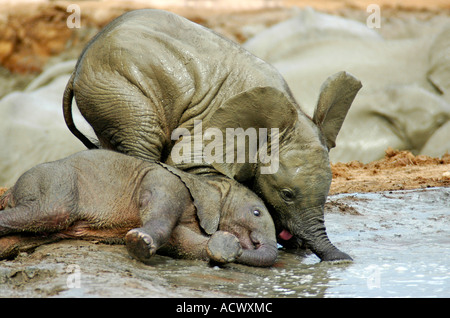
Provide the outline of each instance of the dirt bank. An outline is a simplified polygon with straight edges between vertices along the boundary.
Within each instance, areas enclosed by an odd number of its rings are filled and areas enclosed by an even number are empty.
[[[388,148],[384,159],[365,164],[359,162],[341,163],[332,164],[333,178],[330,194],[360,192],[358,193],[397,190],[417,189],[429,187],[446,187],[450,186],[450,155],[446,154],[441,158],[434,158],[422,155],[415,156],[411,153],[407,151],[399,151]]]

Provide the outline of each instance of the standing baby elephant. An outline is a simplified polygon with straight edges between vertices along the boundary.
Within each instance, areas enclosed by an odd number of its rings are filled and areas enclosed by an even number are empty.
[[[0,258],[10,257],[21,250],[65,238],[97,239],[112,242],[125,240],[127,249],[132,256],[147,263],[157,250],[180,257],[206,259],[221,263],[238,262],[255,266],[272,266],[277,256],[277,248],[274,225],[269,213],[260,199],[252,192],[235,181],[220,175],[195,176],[155,162],[146,162],[130,156],[106,150],[92,150],[78,153],[64,159],[36,166],[21,176],[13,187],[0,198],[0,219]]]

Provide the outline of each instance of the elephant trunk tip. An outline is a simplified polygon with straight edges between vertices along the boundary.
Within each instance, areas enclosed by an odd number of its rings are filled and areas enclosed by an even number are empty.
[[[263,267],[270,267],[274,265],[276,261],[278,254],[278,247],[276,241],[268,241],[264,242],[254,242],[253,248],[244,248],[242,253],[237,262],[252,266]]]
[[[354,259],[347,254],[337,249],[333,251],[332,252],[326,253],[322,255],[318,255],[323,263],[325,261],[328,262],[338,263],[345,262],[352,262],[353,260]]]

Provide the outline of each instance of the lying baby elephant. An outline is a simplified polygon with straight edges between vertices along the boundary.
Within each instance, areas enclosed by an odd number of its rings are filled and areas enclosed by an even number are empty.
[[[159,163],[146,162],[130,156],[106,150],[90,150],[77,153],[62,160],[38,165],[22,175],[13,187],[0,198],[0,221],[0,258],[10,257],[21,250],[66,238],[84,238],[113,242],[124,239],[128,253],[147,264],[156,251],[183,258],[209,259],[218,263],[236,262],[256,266],[270,266],[276,261],[277,251],[275,228],[269,213],[261,200],[252,192],[232,179],[217,174],[200,176],[192,175]]]

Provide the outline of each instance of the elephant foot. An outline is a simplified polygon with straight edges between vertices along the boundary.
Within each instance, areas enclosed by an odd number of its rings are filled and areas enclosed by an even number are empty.
[[[242,254],[242,248],[240,243],[237,237],[229,232],[221,231],[216,231],[211,237],[208,242],[207,247],[207,252],[209,257],[212,262],[220,263],[221,264],[233,262]]]
[[[133,229],[128,232],[125,237],[125,241],[127,250],[130,255],[134,258],[138,259],[144,263],[148,264],[151,258],[156,252],[157,249],[151,236],[148,234],[138,229]]]

